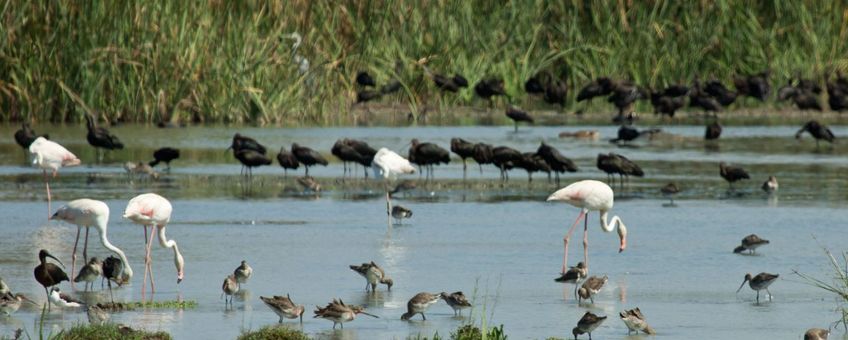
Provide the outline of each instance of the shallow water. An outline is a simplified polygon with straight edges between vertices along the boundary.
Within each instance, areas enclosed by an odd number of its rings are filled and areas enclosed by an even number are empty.
[[[170,331],[176,338],[234,338],[240,331],[277,323],[277,317],[257,297],[290,293],[293,300],[307,306],[303,325],[288,320],[286,324],[321,338],[364,339],[446,335],[471,318],[479,323],[483,315],[489,325],[503,324],[510,338],[570,337],[571,329],[586,309],[610,317],[592,336],[596,338],[631,338],[616,313],[638,305],[662,339],[797,338],[809,327],[826,327],[838,318],[833,297],[801,282],[792,269],[823,278],[831,274],[821,246],[840,252],[848,239],[844,232],[848,159],[842,145],[816,147],[811,139],[794,140],[795,127],[727,127],[719,143],[704,144],[701,126],[669,126],[662,129],[674,136],[618,148],[605,140],[615,134],[614,126],[530,127],[513,134],[511,127],[448,127],[285,129],[209,127],[169,130],[125,125],[113,128],[129,148],[106,155],[103,164],[66,169],[51,184],[54,210],[69,200],[86,197],[104,200],[111,208],[109,239],[128,254],[135,274],[132,284],[115,290],[115,300],[141,300],[143,230],[119,217],[129,198],[153,190],[172,200],[175,211],[167,234],[177,241],[186,259],[186,280],[177,286],[171,251],[154,246],[154,269],[157,280],[156,300],[184,299],[198,301],[197,308],[184,310],[154,309],[116,313],[112,319],[134,326]],[[362,138],[372,145],[404,150],[411,137],[448,146],[451,136],[533,151],[542,139],[575,160],[582,171],[564,176],[562,185],[582,178],[606,179],[593,165],[597,153],[615,151],[640,163],[647,174],[645,179],[632,179],[626,188],[618,189],[614,213],[622,217],[629,227],[628,250],[618,255],[616,235],[602,233],[593,214],[589,226],[590,273],[609,276],[609,282],[592,305],[578,306],[571,296],[573,285],[554,283],[562,257],[562,236],[579,211],[567,205],[545,203],[543,198],[558,188],[538,173],[529,185],[523,171],[513,171],[509,184],[500,184],[495,167],[484,167],[482,176],[471,160],[465,182],[460,161],[436,169],[437,180],[395,199],[415,212],[412,220],[387,232],[381,184],[373,181],[339,180],[343,165],[328,154],[331,144],[339,137]],[[13,288],[43,302],[44,293],[31,276],[38,249],[47,248],[69,266],[76,227],[48,221],[40,172],[24,166],[24,155],[10,138],[0,145],[0,215],[7,217],[0,224],[0,275]],[[224,149],[235,131],[258,138],[272,150],[295,141],[322,151],[332,165],[309,170],[326,188],[320,195],[302,193],[293,179],[301,170],[283,179],[279,166],[258,168],[249,182],[238,179],[239,164]],[[408,299],[417,292],[464,291],[476,306],[471,317],[457,318],[445,303],[432,306],[426,322],[399,320]],[[147,159],[153,149],[166,145],[182,148],[182,157],[160,181],[127,180],[120,163]],[[335,298],[364,306],[380,319],[363,316],[334,332],[330,321],[311,318],[311,311]],[[244,258],[256,272],[237,299],[234,310],[225,310],[220,283]],[[364,281],[346,266],[374,260],[396,281],[391,293],[381,285],[376,294],[364,293]],[[96,158],[79,127],[39,127],[81,157],[86,165]],[[770,287],[774,301],[754,304],[755,293],[746,287],[734,295],[746,272],[781,273],[781,279]],[[744,166],[754,179],[738,183],[732,193],[717,173],[719,160]],[[40,310],[30,306],[0,321],[4,336],[19,326],[31,331]],[[731,251],[743,236],[754,233],[772,241],[754,256],[735,255]],[[47,318],[48,328],[85,321],[85,312],[55,309]],[[595,141],[556,138],[559,131],[597,128],[603,137]],[[673,180],[684,190],[669,208],[657,188]],[[758,189],[769,174],[778,176],[781,185],[779,195],[767,196]],[[572,264],[583,258],[579,230],[568,255]],[[92,234],[89,256],[109,256]],[[108,291],[77,294],[91,301],[108,301]],[[837,136],[848,135],[848,126],[831,127]],[[0,134],[10,136],[16,127],[3,127]],[[66,282],[62,291],[73,291]]]

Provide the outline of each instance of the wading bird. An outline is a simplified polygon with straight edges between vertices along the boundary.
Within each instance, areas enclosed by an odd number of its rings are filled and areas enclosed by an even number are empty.
[[[723,162],[720,162],[720,173],[721,177],[725,179],[729,184],[731,190],[733,188],[732,184],[737,181],[744,179],[750,179],[749,175],[743,168],[734,166],[730,166]]]
[[[149,166],[154,167],[160,163],[160,162],[164,162],[167,166],[166,171],[171,169],[170,162],[180,157],[180,151],[177,149],[168,147],[164,147],[157,150],[153,152],[154,161],[149,162]]]
[[[84,260],[88,263],[87,252],[88,236],[90,227],[94,227],[100,236],[100,241],[103,246],[117,255],[126,264],[128,262],[124,252],[109,241],[107,236],[110,211],[105,202],[89,199],[79,199],[70,202],[58,210],[51,218],[51,219],[64,221],[71,224],[77,225],[78,229],[72,255],[72,273],[75,269],[76,253],[81,229],[85,228],[86,232],[83,251]],[[131,278],[133,273],[128,264],[123,270],[121,280],[127,283]]]
[[[505,115],[514,122],[514,132],[518,132],[518,122],[526,122],[530,124],[534,124],[534,119],[527,112],[511,106],[505,110]]]
[[[52,263],[46,262],[48,257],[53,259],[63,266],[63,264],[46,250],[41,249],[38,256],[40,264],[33,269],[34,276],[37,282],[43,286],[48,299],[50,299],[50,293],[47,289],[59,284],[63,281],[70,281],[66,273],[58,266]],[[48,301],[48,312],[50,309],[50,304]]]
[[[283,146],[277,155],[277,159],[279,164],[284,170],[284,176],[288,177],[287,176],[287,170],[291,169],[296,170],[300,164],[296,157],[291,153]]]
[[[673,182],[667,184],[660,189],[660,190],[662,194],[670,199],[670,203],[669,204],[670,206],[674,206],[674,202],[673,200],[675,195],[681,191],[679,187],[674,183]]]
[[[288,294],[285,296],[274,296],[270,298],[268,297],[260,296],[260,299],[273,311],[279,316],[279,323],[283,323],[283,319],[286,318],[291,319],[300,318],[301,325],[303,321],[303,314],[305,310],[304,306],[295,304],[290,298]]]
[[[305,176],[309,176],[308,172],[310,167],[319,164],[323,166],[327,166],[328,164],[327,160],[323,158],[321,154],[314,150],[308,147],[298,145],[297,143],[293,143],[291,148],[292,152],[299,162],[304,165],[305,169]]]
[[[409,320],[416,314],[421,314],[423,320],[427,320],[426,319],[425,313],[429,306],[438,302],[440,298],[440,294],[433,294],[425,292],[420,292],[408,301],[407,306],[407,312],[401,316],[401,320]]]
[[[114,305],[111,282],[116,282],[120,286],[127,282],[122,279],[125,275],[123,274],[124,268],[124,262],[120,259],[113,256],[108,256],[103,262],[103,278],[106,279],[108,287],[110,294],[110,300]]]
[[[554,280],[557,282],[568,283],[572,283],[575,285],[574,290],[574,295],[577,300],[578,296],[578,289],[581,283],[586,277],[588,273],[585,265],[583,262],[579,262],[576,266],[570,268],[564,273],[559,277]]]
[[[573,328],[572,333],[575,339],[577,339],[577,336],[583,334],[588,333],[590,340],[592,339],[591,332],[593,331],[604,322],[607,316],[601,317],[592,313],[587,311],[581,318],[578,323],[577,327]]]
[[[48,297],[49,298],[49,302],[61,308],[76,308],[81,307],[83,303],[79,300],[69,295],[62,293],[58,287],[52,287],[51,292]]]
[[[353,321],[358,314],[364,314],[375,318],[379,318],[375,315],[364,312],[364,307],[353,305],[347,305],[341,300],[334,300],[324,307],[319,307],[314,311],[315,315],[314,318],[322,318],[333,321],[333,329],[335,329],[336,325],[340,324],[342,329],[345,322]]]
[[[225,306],[228,305],[232,306],[233,300],[233,295],[239,291],[239,285],[234,275],[231,274],[227,276],[223,282],[222,287],[222,296],[225,300]]]
[[[31,127],[30,127],[29,123],[23,122],[21,129],[17,130],[14,135],[15,140],[18,145],[26,151],[32,143],[39,137]],[[41,137],[49,140],[49,136],[46,134]]]
[[[374,177],[385,181],[384,186],[386,194],[386,204],[387,224],[391,229],[391,200],[388,188],[388,181],[395,179],[398,175],[405,174],[411,174],[416,171],[409,161],[396,153],[385,148],[381,148],[374,157],[372,164],[372,168],[374,172]]]
[[[391,213],[392,217],[396,220],[398,224],[402,224],[403,223],[403,219],[411,218],[413,214],[412,210],[409,209],[400,205],[397,205],[392,207],[392,211]]]
[[[349,268],[353,270],[366,279],[366,292],[369,291],[370,286],[372,292],[376,291],[377,283],[388,285],[386,289],[390,291],[393,284],[393,280],[387,276],[383,270],[375,262],[371,261],[370,263],[363,263],[360,265],[350,265]]]
[[[411,139],[410,148],[408,151],[408,158],[411,163],[415,164],[427,171],[427,178],[433,178],[433,167],[442,163],[447,164],[450,162],[449,152],[443,148],[433,143],[422,143],[417,139]]]
[[[734,253],[741,253],[745,251],[749,251],[749,254],[755,254],[756,248],[770,243],[770,241],[765,239],[761,238],[755,234],[751,234],[742,239],[741,245],[734,249]]]
[[[94,147],[97,154],[98,161],[102,161],[103,154],[101,153],[100,149],[113,150],[117,149],[119,150],[124,148],[123,144],[115,135],[110,133],[107,129],[101,127],[97,127],[93,116],[86,114],[85,116],[87,123],[87,140],[90,145]]]
[[[452,138],[451,140],[450,147],[451,151],[456,154],[462,159],[463,163],[463,177],[465,177],[467,169],[467,158],[473,158],[475,144],[465,140],[461,138]]]
[[[804,340],[827,340],[830,333],[830,331],[828,330],[823,329],[819,328],[812,328],[808,330],[807,330],[804,335]]]
[[[598,211],[600,216],[600,224],[604,232],[612,232],[614,228],[619,235],[620,241],[619,253],[625,250],[627,244],[626,242],[627,230],[621,218],[613,216],[609,223],[607,222],[608,212],[612,209],[614,201],[614,194],[612,189],[605,183],[593,180],[583,180],[569,185],[555,192],[548,197],[546,201],[563,201],[573,206],[580,208],[580,213],[564,238],[564,253],[561,273],[566,273],[569,238],[580,220],[584,217],[584,237],[583,241],[584,251],[584,262],[587,273],[589,268],[588,255],[588,214],[592,211]]]
[[[239,288],[242,283],[246,283],[247,281],[252,275],[253,270],[247,263],[245,260],[242,260],[240,266],[235,269],[233,274],[238,284]]]
[[[628,329],[628,335],[633,332],[638,333],[640,331],[650,335],[655,335],[656,333],[647,323],[644,316],[638,307],[633,309],[624,311],[619,313],[621,319],[625,324]]]
[[[471,303],[467,299],[461,290],[450,294],[445,292],[441,292],[440,297],[454,310],[455,316],[461,316],[461,310],[463,309],[472,307]]]
[[[769,176],[768,180],[763,183],[761,187],[763,191],[770,194],[776,192],[779,188],[779,184],[775,176]]]
[[[32,161],[32,165],[42,169],[47,194],[48,204],[48,219],[52,213],[51,202],[51,197],[47,172],[48,170],[52,170],[52,176],[55,178],[60,168],[79,165],[82,162],[75,155],[57,143],[48,140],[43,137],[39,137],[28,146]]]
[[[795,134],[795,139],[800,139],[803,133],[807,132],[816,139],[816,147],[819,148],[819,141],[822,140],[826,141],[832,144],[836,138],[832,132],[827,126],[822,124],[815,120],[811,120],[804,124],[800,130]]]
[[[578,305],[581,300],[589,299],[593,304],[594,302],[593,297],[599,293],[608,280],[608,278],[606,275],[602,277],[592,276],[585,280],[577,292],[578,296]]]
[[[88,291],[90,283],[93,290],[93,284],[96,279],[102,275],[102,262],[97,259],[96,257],[92,257],[88,263],[82,267],[78,275],[74,278],[73,282],[78,283],[85,282],[85,290]]]
[[[21,293],[13,294],[9,293],[0,295],[0,313],[6,315],[10,315],[17,311],[21,306],[24,301],[36,304],[35,302],[31,300]]]
[[[759,303],[759,290],[766,290],[769,296],[769,300],[771,300],[772,296],[768,288],[779,276],[778,274],[773,274],[762,272],[757,275],[752,277],[751,273],[747,273],[743,282],[737,291],[737,293],[743,288],[745,283],[748,282],[751,289],[756,291],[757,295],[756,302]]]
[[[159,239],[160,245],[165,248],[171,248],[174,252],[174,260],[177,272],[177,281],[178,285],[184,279],[184,260],[175,241],[167,239],[166,234],[166,226],[170,221],[172,210],[172,206],[170,202],[163,197],[153,193],[145,193],[137,196],[130,200],[125,210],[123,217],[132,221],[144,227],[145,235],[146,254],[145,259],[145,273],[142,288],[142,294],[144,294],[147,277],[148,273],[150,273],[151,292],[155,292],[155,285],[152,270],[151,250],[154,234],[154,230],[158,228]],[[147,226],[151,227],[149,241],[147,237]],[[127,269],[126,261],[123,261]]]

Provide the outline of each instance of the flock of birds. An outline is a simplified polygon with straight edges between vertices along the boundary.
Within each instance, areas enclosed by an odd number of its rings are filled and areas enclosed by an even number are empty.
[[[364,166],[366,179],[370,169],[385,185],[387,222],[392,227],[391,217],[401,220],[412,215],[412,210],[391,203],[391,195],[415,185],[404,180],[392,189],[389,184],[399,176],[419,172],[432,179],[435,166],[450,163],[450,151],[463,160],[463,171],[467,173],[467,159],[471,158],[479,165],[492,164],[500,170],[502,180],[508,180],[508,171],[515,168],[525,169],[531,182],[533,172],[554,173],[558,184],[560,173],[578,171],[577,166],[555,148],[542,142],[535,152],[521,152],[509,147],[470,142],[460,138],[452,138],[449,150],[435,144],[412,139],[406,158],[386,148],[377,150],[363,141],[345,138],[337,141],[329,152],[343,162],[344,178],[358,165]],[[90,199],[75,199],[52,214],[48,170],[54,177],[62,167],[80,165],[80,159],[46,135],[40,137],[25,123],[15,134],[16,141],[30,153],[33,165],[42,169],[47,193],[49,218],[76,225],[78,229],[73,251],[71,273],[75,272],[76,253],[81,231],[85,229],[83,252],[84,265],[72,282],[84,283],[87,290],[100,276],[108,282],[111,297],[111,284],[123,285],[131,281],[133,274],[125,253],[107,239],[109,209],[104,202]],[[621,218],[614,216],[608,220],[614,197],[613,189],[606,182],[583,180],[571,184],[551,194],[547,201],[563,201],[580,209],[580,213],[564,238],[564,253],[560,276],[555,281],[574,283],[578,302],[593,299],[607,281],[607,277],[589,276],[588,241],[588,214],[597,210],[603,232],[616,231],[620,239],[619,252],[626,250],[627,230]],[[122,217],[145,227],[145,271],[141,291],[144,296],[149,275],[150,291],[155,292],[150,252],[156,234],[161,246],[173,250],[178,283],[184,279],[184,260],[175,240],[167,238],[165,232],[173,209],[167,199],[154,193],[138,195],[129,201]],[[84,304],[59,290],[58,284],[71,278],[64,272],[62,263],[46,250],[39,251],[39,264],[33,271],[36,280],[45,290],[50,305],[62,307],[80,307]],[[307,190],[320,191],[320,184],[309,175],[309,167],[330,164],[319,151],[294,143],[289,150],[281,147],[276,159],[285,172],[304,166],[304,176],[297,179]],[[236,133],[228,149],[243,166],[242,175],[251,176],[253,167],[272,164],[266,147],[252,138]],[[461,291],[451,293],[420,292],[411,298],[401,319],[407,320],[419,313],[425,321],[427,308],[442,299],[457,312],[471,305]],[[619,174],[621,187],[629,176],[643,177],[644,173],[636,163],[617,153],[598,154],[596,166],[608,175],[609,182],[614,183],[614,175]],[[334,326],[354,320],[357,314],[369,315],[362,306],[349,305],[337,298],[314,311],[315,316],[333,321]],[[87,116],[88,142],[97,149],[111,150],[124,148],[119,139],[107,130],[96,126],[94,117]],[[260,298],[282,319],[302,318],[305,306],[295,304],[288,294]],[[394,283],[375,262],[349,266],[366,279],[366,290],[375,290],[378,284],[386,284],[389,290]],[[222,291],[228,298],[226,304],[232,304],[232,297],[252,275],[252,269],[243,260],[241,265],[223,281]],[[567,266],[568,247],[571,235],[582,218],[584,222],[584,260],[571,268]],[[168,164],[179,157],[179,150],[163,147],[154,153],[154,160],[148,163],[129,163],[125,166],[129,172],[145,172],[162,162]],[[6,284],[0,280],[0,311],[9,314],[17,310],[23,302],[32,301],[22,294],[13,294]],[[655,334],[638,307],[619,313],[628,330]],[[88,258],[88,233],[92,226],[99,232],[101,245],[115,254],[101,261],[95,257]],[[766,290],[779,277],[775,274],[761,273],[755,276],[747,273],[740,289],[747,283],[757,294],[757,304],[760,290]],[[606,318],[587,311],[572,332],[575,337],[585,333],[591,334]],[[799,130],[796,137],[805,132],[832,143],[835,137],[826,126],[811,120]],[[720,163],[719,174],[731,184],[751,176],[742,168]],[[623,124],[614,143],[626,142],[657,131],[639,131]],[[752,252],[769,241],[750,234],[734,252]],[[103,323],[109,314],[98,306],[87,305],[91,321]],[[778,190],[777,178],[771,176],[763,185],[763,190],[770,192]],[[445,86],[466,84],[460,76],[441,79]],[[660,190],[671,197],[680,191],[676,184],[670,183]],[[570,133],[564,137],[592,138],[598,135],[590,131]],[[539,83],[556,88],[559,81],[548,79]],[[698,86],[683,92],[694,98],[691,91],[701,92]],[[601,80],[598,87],[612,86]],[[806,94],[801,82],[798,91]],[[711,139],[709,126],[705,138]],[[747,93],[763,93],[762,89]],[[49,262],[53,258],[59,265]]]

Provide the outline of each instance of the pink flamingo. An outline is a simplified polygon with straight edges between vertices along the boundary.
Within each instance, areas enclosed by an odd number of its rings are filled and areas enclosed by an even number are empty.
[[[65,166],[75,166],[81,163],[80,159],[58,143],[48,140],[43,137],[39,137],[30,144],[29,149],[32,165],[41,168],[43,172],[48,201],[48,219],[52,211],[51,204],[51,197],[48,178],[47,174],[47,170],[52,170],[53,177],[56,177],[59,169]]]
[[[165,248],[172,248],[174,251],[174,260],[177,271],[177,281],[178,285],[184,279],[184,261],[176,242],[173,240],[168,240],[165,234],[165,229],[170,219],[172,211],[172,207],[169,201],[163,197],[153,193],[148,193],[139,195],[130,200],[124,213],[123,217],[144,226],[145,234],[146,255],[145,260],[145,271],[142,288],[142,294],[144,294],[148,273],[150,274],[151,292],[155,293],[155,287],[152,266],[151,251],[154,234],[154,228],[158,228],[160,245]],[[147,227],[151,226],[151,231],[149,241],[147,235]]]
[[[626,242],[627,230],[622,220],[617,216],[612,217],[611,221],[607,223],[608,212],[612,209],[614,201],[614,194],[612,189],[605,183],[593,180],[583,180],[571,184],[555,192],[548,197],[546,201],[563,201],[582,210],[564,238],[564,244],[565,252],[563,258],[562,273],[567,272],[568,243],[571,235],[581,218],[585,217],[584,224],[584,237],[583,241],[584,251],[584,262],[587,273],[589,265],[588,258],[588,214],[592,211],[599,211],[600,215],[600,222],[602,229],[606,232],[610,232],[616,229],[620,239],[620,245],[619,252],[622,252],[626,247]]]
[[[75,268],[76,252],[80,235],[80,231],[84,226],[86,230],[83,254],[85,262],[88,262],[87,249],[89,231],[89,227],[93,226],[98,230],[100,237],[101,244],[105,247],[119,256],[124,265],[121,281],[128,282],[131,278],[133,274],[128,261],[123,251],[110,243],[107,237],[108,226],[108,222],[110,211],[108,207],[104,202],[90,199],[78,199],[68,203],[57,210],[51,219],[64,221],[78,226],[78,230],[74,246],[72,260],[72,273],[76,273]]]

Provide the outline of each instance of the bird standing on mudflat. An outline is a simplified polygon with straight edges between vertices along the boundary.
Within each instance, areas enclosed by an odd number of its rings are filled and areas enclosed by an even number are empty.
[[[424,313],[426,312],[430,305],[434,304],[440,300],[440,295],[424,292],[420,292],[408,301],[407,306],[407,312],[401,316],[401,320],[409,320],[416,314],[422,314],[422,319],[426,321],[426,317]]]
[[[467,168],[467,158],[473,158],[474,152],[474,148],[475,144],[465,140],[461,138],[452,138],[451,140],[450,147],[451,151],[456,154],[462,159],[463,163],[463,174],[465,178]]]
[[[170,171],[170,162],[180,157],[180,151],[177,149],[169,147],[164,147],[156,150],[153,154],[154,160],[149,162],[149,166],[154,167],[160,163],[160,162],[164,162],[166,165],[166,171]]]
[[[59,284],[63,281],[70,281],[70,280],[66,273],[58,266],[45,260],[49,257],[55,260],[64,267],[62,263],[45,249],[41,249],[38,256],[39,258],[40,264],[34,268],[33,274],[37,282],[43,286],[48,299],[50,299],[50,293],[47,289]],[[48,302],[48,312],[50,309],[50,305]]]
[[[284,176],[287,176],[287,170],[291,169],[295,170],[299,167],[300,163],[294,155],[290,152],[283,145],[280,150],[276,157],[280,166],[284,169]]]
[[[674,204],[674,200],[673,202],[674,195],[675,195],[681,191],[679,187],[674,183],[673,182],[667,184],[660,189],[661,193],[666,196],[669,197],[670,201],[669,205],[673,206]]]
[[[559,175],[560,173],[569,172],[576,172],[578,169],[574,162],[570,159],[564,156],[555,148],[542,141],[536,152],[548,164],[555,175],[557,185],[559,185],[560,180]]]
[[[297,305],[291,300],[288,294],[285,296],[278,296],[268,297],[260,296],[260,299],[279,316],[279,323],[283,323],[283,319],[286,318],[291,319],[300,318],[301,325],[303,321],[303,314],[305,310],[304,305]]]
[[[296,143],[293,143],[291,148],[292,152],[299,162],[304,165],[305,169],[305,176],[308,176],[309,167],[319,164],[323,166],[327,166],[328,162],[321,154],[314,150],[308,147],[302,146]]]
[[[720,173],[721,177],[725,179],[729,184],[730,188],[733,189],[732,184],[737,181],[745,179],[750,179],[749,175],[743,168],[734,166],[729,166],[724,162],[720,162]]]

